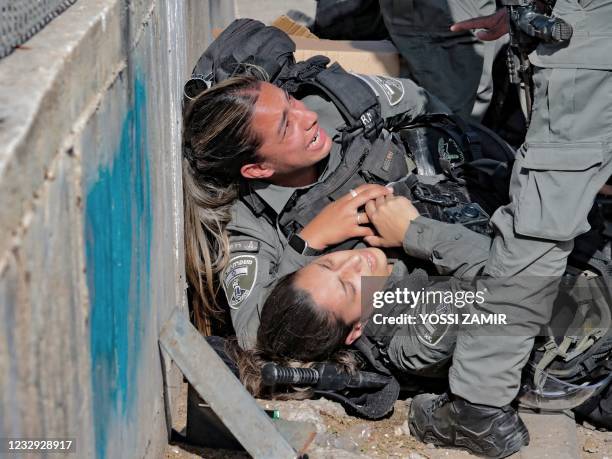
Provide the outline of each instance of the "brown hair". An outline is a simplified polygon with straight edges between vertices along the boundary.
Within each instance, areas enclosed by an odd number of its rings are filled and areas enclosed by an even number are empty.
[[[184,235],[187,280],[195,291],[191,298],[195,325],[203,333],[210,334],[211,317],[218,317],[222,312],[217,303],[220,285],[218,278],[228,262],[229,245],[226,227],[231,218],[231,208],[238,195],[238,183],[240,179],[240,168],[245,164],[257,161],[257,152],[263,142],[249,129],[253,111],[258,98],[261,81],[253,77],[240,76],[230,78],[201,93],[187,105],[184,114],[183,147],[183,178],[185,226]]]
[[[253,395],[259,397],[273,395],[277,398],[307,398],[312,396],[312,389],[271,394],[270,389],[261,384],[261,368],[267,362],[272,361],[284,366],[309,366],[316,362],[334,361],[344,366],[347,371],[352,371],[356,366],[356,362],[351,352],[343,349],[345,340],[354,324],[345,324],[330,311],[318,306],[308,292],[296,286],[296,281],[299,275],[299,271],[282,278],[273,289],[262,307],[256,347],[252,350],[242,351],[235,345],[228,349],[238,366],[242,382]]]

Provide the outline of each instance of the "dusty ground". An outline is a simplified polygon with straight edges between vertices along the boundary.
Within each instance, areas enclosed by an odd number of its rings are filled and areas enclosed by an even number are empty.
[[[581,459],[612,459],[612,432],[605,432],[594,430],[594,429],[582,426],[578,426],[577,431],[581,457]]]
[[[392,416],[388,419],[372,422],[347,416],[339,404],[325,400],[298,402],[278,402],[262,401],[262,405],[267,409],[279,409],[282,418],[290,420],[299,420],[313,423],[318,433],[314,442],[307,451],[311,458],[335,458],[355,459],[359,458],[452,459],[469,458],[476,457],[464,451],[439,448],[421,443],[412,437],[408,431],[406,402],[401,401],[397,402]],[[612,459],[612,433],[594,430],[587,427],[578,426],[578,437],[581,459]],[[194,447],[180,443],[169,444],[166,450],[165,459],[239,459],[250,458],[246,453]],[[186,425],[186,384],[182,398],[183,402],[179,407],[179,415],[175,423],[175,429],[181,431]]]

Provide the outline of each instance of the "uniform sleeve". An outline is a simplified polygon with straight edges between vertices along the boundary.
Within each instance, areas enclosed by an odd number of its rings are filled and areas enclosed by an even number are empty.
[[[403,242],[403,246],[406,253],[417,258],[428,260],[435,264],[440,274],[445,275],[453,274],[456,278],[470,278],[476,276],[487,260],[489,256],[491,241],[490,237],[474,232],[459,224],[450,224],[430,219],[421,216],[411,222]]]
[[[266,297],[280,278],[299,269],[307,264],[313,257],[309,257],[299,254],[289,246],[283,249],[279,243],[274,243],[273,238],[266,238],[254,232],[246,233],[231,231],[230,236],[230,254],[228,264],[221,277],[223,289],[229,306],[232,323],[240,346],[244,349],[250,349],[255,346],[257,333],[260,322],[260,311]]]
[[[434,346],[429,346],[424,344],[413,334],[398,334],[393,337],[390,342],[387,351],[389,358],[395,367],[403,371],[413,374],[418,374],[429,377],[445,377],[448,371],[447,365],[452,355],[455,344],[455,339],[453,335],[449,333],[439,342]]]
[[[369,85],[376,95],[379,101],[381,108],[381,114],[385,122],[385,127],[389,129],[399,125],[408,123],[425,114],[440,113],[452,114],[451,110],[439,99],[409,79],[385,76],[369,75],[357,75],[361,78]]]

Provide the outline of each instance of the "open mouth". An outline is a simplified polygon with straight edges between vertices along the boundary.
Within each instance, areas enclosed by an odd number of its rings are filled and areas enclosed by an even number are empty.
[[[315,134],[313,138],[310,142],[308,146],[308,148],[314,148],[318,147],[320,142],[318,141],[320,140],[322,136],[321,137],[320,127],[317,127]]]

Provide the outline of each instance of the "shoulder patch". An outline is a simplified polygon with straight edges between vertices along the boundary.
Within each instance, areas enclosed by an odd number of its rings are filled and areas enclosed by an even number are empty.
[[[386,97],[390,106],[395,106],[403,99],[405,92],[403,84],[400,80],[391,77],[385,76],[381,76],[371,75],[367,76],[372,80],[379,86]]]
[[[425,323],[421,323],[417,321],[416,327],[416,332],[418,340],[425,345],[431,347],[435,347],[446,335],[451,325],[447,323],[439,323],[435,324],[427,322]],[[424,314],[441,316],[439,315],[450,314],[452,311],[452,304],[444,301],[437,304],[429,304],[426,302],[421,302],[419,307],[421,316]]]
[[[441,136],[438,140],[438,156],[443,159],[455,164],[459,162],[464,162],[464,154],[460,146],[456,143],[454,139],[450,137],[446,139]]]
[[[229,247],[230,253],[237,252],[259,252],[260,242],[255,240],[247,240],[245,241],[235,241],[230,243]]]
[[[228,266],[225,272],[223,283],[225,292],[229,306],[233,309],[238,309],[242,303],[248,298],[251,293],[257,277],[257,258],[252,255],[240,255],[230,259]]]

